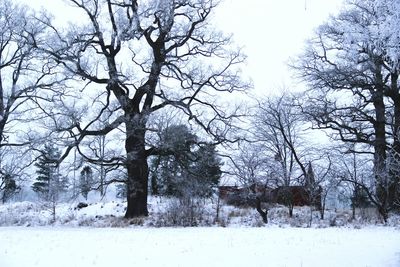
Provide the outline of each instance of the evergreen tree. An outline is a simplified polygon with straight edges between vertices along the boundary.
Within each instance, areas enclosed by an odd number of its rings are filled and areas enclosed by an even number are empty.
[[[39,194],[45,201],[53,200],[57,197],[59,192],[63,189],[65,181],[61,181],[58,169],[57,162],[61,154],[59,150],[50,144],[46,144],[38,160],[35,164],[37,168],[36,172],[38,175],[36,179],[32,186],[32,190]]]
[[[221,168],[222,164],[220,158],[218,158],[215,145],[209,144],[205,144],[200,147],[195,153],[196,155],[196,159],[191,168],[192,175],[195,177],[195,181],[199,182],[202,186],[201,185],[202,190],[197,193],[201,196],[207,197],[211,196],[214,190],[218,186],[222,173]]]
[[[213,190],[218,184],[222,173],[220,169],[221,165],[220,159],[217,156],[214,145],[208,144],[199,144],[196,146],[198,138],[184,125],[174,125],[164,130],[161,134],[161,140],[163,145],[164,153],[152,160],[151,165],[151,184],[152,192],[180,197],[187,195],[203,197],[207,197],[212,195]]]
[[[179,190],[178,188],[186,178],[188,169],[190,164],[191,152],[193,145],[197,142],[197,137],[193,134],[190,131],[185,125],[173,125],[163,130],[160,134],[160,143],[163,145],[159,148],[164,152],[162,154],[154,158],[151,162],[151,176],[152,190],[165,195],[177,195]]]
[[[309,189],[313,189],[315,186],[315,174],[313,170],[313,168],[311,162],[309,162],[307,172],[306,171],[305,183],[304,185]]]
[[[92,169],[88,166],[85,166],[82,170],[80,174],[80,188],[82,196],[87,200],[88,194],[91,188],[91,186],[93,182],[93,173]]]

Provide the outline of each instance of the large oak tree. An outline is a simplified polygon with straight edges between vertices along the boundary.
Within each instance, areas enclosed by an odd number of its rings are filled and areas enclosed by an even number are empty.
[[[231,38],[215,30],[211,22],[218,1],[206,0],[163,0],[155,1],[117,0],[69,0],[68,2],[77,8],[75,16],[80,16],[80,22],[71,27],[67,33],[52,25],[50,20],[42,21],[53,29],[53,37],[43,49],[64,66],[67,75],[76,80],[74,86],[84,88],[88,98],[92,91],[102,90],[102,101],[103,107],[86,119],[69,120],[69,124],[64,123],[60,129],[68,132],[71,142],[63,158],[83,140],[92,136],[105,135],[120,128],[124,133],[125,155],[122,162],[127,171],[127,205],[126,218],[148,215],[147,203],[148,187],[148,156],[166,152],[149,145],[146,141],[149,134],[149,120],[153,114],[172,108],[179,109],[179,113],[212,137],[216,144],[228,139],[227,134],[237,115],[229,112],[227,107],[217,105],[219,93],[246,89],[248,85],[240,81],[238,64],[245,60],[239,49],[231,50]],[[95,123],[106,111],[113,120],[101,126]]]
[[[386,221],[388,211],[393,208],[398,184],[398,173],[394,173],[389,161],[398,157],[399,149],[400,104],[398,80],[399,72],[399,59],[400,52],[398,40],[399,32],[393,24],[396,5],[390,1],[352,0],[347,2],[346,8],[336,16],[332,17],[324,24],[319,27],[314,38],[309,41],[305,52],[294,65],[301,78],[305,80],[309,86],[306,99],[302,104],[304,113],[314,122],[315,127],[330,130],[333,138],[352,144],[358,144],[357,148],[363,148],[355,152],[372,154],[373,160],[378,209]]]

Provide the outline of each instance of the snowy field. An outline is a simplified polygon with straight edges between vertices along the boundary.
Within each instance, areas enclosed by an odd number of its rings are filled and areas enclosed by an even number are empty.
[[[93,228],[41,227],[2,227],[0,231],[0,267],[23,267],[38,266],[42,267],[121,266],[266,266],[319,266],[396,267],[400,266],[400,230],[388,227],[371,227],[359,229],[337,228],[316,229],[267,227],[259,228],[144,228]]]

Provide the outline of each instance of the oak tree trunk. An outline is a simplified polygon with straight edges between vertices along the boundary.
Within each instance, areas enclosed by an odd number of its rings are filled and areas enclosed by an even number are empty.
[[[392,154],[394,167],[390,168],[390,182],[388,190],[389,197],[388,195],[389,200],[388,200],[391,205],[395,207],[397,202],[400,200],[400,196],[398,195],[399,191],[399,185],[400,181],[399,176],[398,167],[400,164],[400,94],[398,89],[398,85],[399,75],[396,73],[391,73],[391,93],[390,95],[394,105],[393,110],[394,108],[394,119],[392,128],[393,136],[393,144],[392,146],[393,150]]]
[[[381,70],[382,66],[378,63],[377,64],[375,76],[376,82],[376,90],[372,96],[373,103],[375,110],[375,114],[376,118],[373,126],[375,133],[375,139],[373,144],[374,148],[374,168],[376,187],[376,194],[379,202],[379,206],[378,210],[384,218],[387,212],[388,206],[388,197],[387,186],[386,179],[387,181],[386,164],[386,112],[384,100],[384,96],[383,79]]]
[[[127,155],[126,164],[127,172],[128,176],[127,181],[127,208],[125,218],[130,218],[148,215],[147,203],[148,187],[148,177],[149,173],[145,145],[145,132],[144,123],[134,123],[126,122],[126,139],[125,146]]]

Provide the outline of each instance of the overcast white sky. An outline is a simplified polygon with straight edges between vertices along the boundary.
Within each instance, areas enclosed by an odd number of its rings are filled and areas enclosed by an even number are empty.
[[[312,35],[313,29],[325,21],[330,15],[338,11],[344,0],[228,0],[224,0],[216,12],[216,22],[224,32],[233,33],[237,46],[243,46],[248,57],[247,65],[243,67],[245,74],[253,80],[255,88],[258,94],[267,94],[275,92],[283,87],[293,90],[299,90],[302,86],[293,81],[286,64],[289,58],[301,52],[306,39]],[[67,18],[73,21],[74,9],[64,7],[60,8],[65,0],[20,0],[35,7],[44,6],[55,15],[57,19]]]
[[[302,51],[306,39],[312,35],[314,29],[326,20],[330,15],[340,10],[343,0],[248,0],[244,1],[238,0],[226,0],[218,12],[220,12],[221,27],[225,31],[234,33],[234,38],[238,44],[242,44],[245,48],[245,52],[248,56],[248,63],[245,68],[246,72],[253,80],[255,88],[259,93],[264,94],[270,93],[279,89],[285,86],[290,87],[300,87],[291,78],[291,74],[287,67],[287,62],[289,58],[294,56]],[[287,88],[298,90],[301,88]]]

